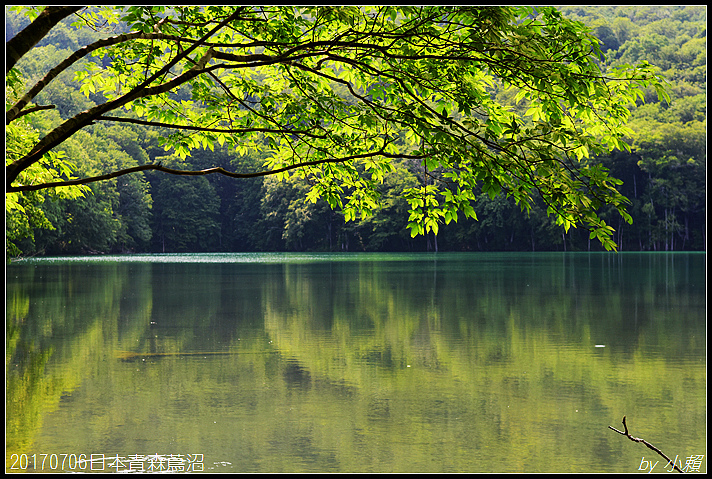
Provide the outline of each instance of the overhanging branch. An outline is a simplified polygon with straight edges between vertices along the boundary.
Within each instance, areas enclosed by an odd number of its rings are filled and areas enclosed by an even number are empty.
[[[299,168],[330,163],[342,163],[354,160],[381,156],[391,158],[421,159],[422,156],[413,155],[391,154],[379,149],[380,151],[343,157],[301,162],[270,170],[248,173],[231,172],[221,167],[217,167],[200,170],[182,170],[166,167],[160,163],[144,165],[119,170],[106,174],[86,178],[31,185],[10,186],[6,189],[6,193],[26,192],[58,187],[83,185],[111,179],[128,174],[144,171],[158,171],[179,176],[204,176],[212,174],[220,174],[233,178],[241,179],[254,178],[275,175]]]
[[[82,6],[64,6],[60,7],[50,6],[44,9],[34,21],[6,43],[6,73],[30,50],[58,23],[66,17],[83,8]]]
[[[170,123],[150,121],[143,120],[102,115],[96,119],[98,120],[113,121],[149,126],[181,130],[235,134],[256,132],[267,133],[280,133],[298,135],[302,135],[321,139],[326,138],[326,135],[317,135],[307,130],[288,129],[254,128],[250,128],[230,129],[203,127],[188,125],[178,125]]]
[[[56,107],[55,105],[38,105],[33,107],[27,108],[23,110],[18,114],[15,117],[15,119],[23,116],[30,113],[38,111],[53,109],[57,108]]]
[[[169,90],[181,84],[198,75],[208,60],[211,52],[209,51],[203,58],[201,64],[170,81],[158,86],[138,88],[123,96],[92,108],[80,113],[66,121],[43,137],[26,156],[6,166],[6,177],[9,190],[13,181],[18,177],[21,172],[42,158],[45,154],[84,127],[90,124],[105,112],[114,110],[131,101],[141,97],[155,95]]]
[[[28,103],[32,101],[43,88],[73,64],[90,53],[100,48],[135,39],[148,37],[148,34],[141,32],[132,32],[97,41],[76,51],[53,68],[18,100],[6,113],[6,125],[29,111],[23,109]]]
[[[46,135],[26,156],[6,166],[6,176],[7,192],[12,188],[12,183],[22,171],[41,159],[44,154],[63,142],[83,127],[91,123],[98,117],[107,112],[118,108],[129,102],[142,97],[154,95],[170,90],[202,73],[214,50],[210,49],[193,68],[172,80],[158,86],[150,87],[151,83],[160,78],[181,60],[187,56],[205,41],[225,26],[238,15],[236,11],[187,49],[177,55],[162,68],[123,96],[85,111],[66,121]]]

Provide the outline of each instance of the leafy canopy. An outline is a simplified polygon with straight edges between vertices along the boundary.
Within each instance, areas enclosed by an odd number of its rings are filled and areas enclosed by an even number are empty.
[[[567,20],[555,8],[438,6],[320,7],[131,7],[122,10],[84,9],[77,13],[79,24],[95,28],[124,25],[129,32],[101,39],[75,52],[7,109],[8,124],[32,109],[31,101],[62,70],[92,54],[103,61],[90,61],[76,76],[85,95],[104,97],[97,105],[66,120],[52,131],[15,155],[7,166],[7,192],[26,192],[65,185],[78,185],[148,169],[186,175],[223,174],[236,177],[297,175],[309,181],[307,200],[325,199],[333,208],[343,209],[347,220],[368,216],[378,203],[377,187],[396,160],[410,160],[422,165],[423,183],[404,192],[411,208],[409,222],[412,235],[438,231],[439,224],[457,220],[459,213],[476,218],[472,203],[478,190],[493,197],[502,192],[528,211],[538,195],[564,230],[582,224],[609,249],[615,248],[611,228],[595,212],[604,205],[614,206],[627,221],[626,200],[615,188],[621,183],[588,159],[613,149],[627,149],[629,105],[644,98],[645,88],[654,87],[663,98],[667,94],[650,64],[607,68],[598,41],[582,23]],[[221,168],[185,172],[153,163],[90,178],[70,179],[71,170],[59,171],[53,180],[29,181],[31,167],[49,158],[62,158],[52,150],[80,129],[97,122],[126,122],[163,127],[172,132],[163,136],[164,147],[185,158],[194,149],[226,144],[241,154],[260,152],[268,157],[261,171],[228,171]],[[510,109],[495,100],[497,94],[512,92],[519,107]]]

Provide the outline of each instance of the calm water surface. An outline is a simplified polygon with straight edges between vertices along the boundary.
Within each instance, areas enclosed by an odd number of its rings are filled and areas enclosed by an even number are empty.
[[[706,340],[705,254],[569,254],[338,255],[251,254],[173,255],[50,259],[13,263],[6,269],[6,470],[91,470],[76,459],[104,456],[103,471],[172,466],[215,472],[546,472],[637,472],[643,460],[663,461],[654,452],[608,429],[609,425],[619,428],[625,414],[632,434],[644,438],[679,461],[693,455],[705,455],[700,470],[706,472]],[[664,472],[662,461],[653,472]]]

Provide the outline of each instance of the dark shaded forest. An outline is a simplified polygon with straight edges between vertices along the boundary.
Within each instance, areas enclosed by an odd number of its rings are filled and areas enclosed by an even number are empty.
[[[76,199],[49,199],[39,205],[45,217],[31,225],[31,232],[15,244],[24,255],[47,255],[144,252],[353,251],[601,251],[601,244],[589,238],[589,231],[572,229],[566,234],[547,214],[544,204],[537,205],[527,214],[501,194],[493,198],[476,191],[473,206],[479,220],[463,220],[440,227],[438,234],[412,238],[408,229],[408,204],[401,194],[403,190],[423,183],[425,176],[421,162],[398,161],[381,186],[381,205],[366,219],[346,222],[342,213],[332,210],[325,201],[309,202],[304,199],[309,185],[294,177],[281,181],[273,177],[236,180],[217,176],[185,178],[154,172],[134,174],[91,185],[92,194]],[[659,102],[654,90],[634,109],[630,124],[632,152],[618,152],[594,159],[610,170],[612,176],[623,181],[619,191],[630,200],[631,226],[613,210],[599,213],[614,229],[619,251],[666,251],[706,249],[706,6],[660,7],[610,6],[561,8],[565,15],[589,25],[601,41],[608,64],[634,64],[646,60],[659,68],[669,82],[670,104]],[[173,168],[193,169],[221,166],[232,170],[257,171],[265,159],[250,151],[236,151],[221,147],[195,151],[186,159],[164,150],[159,129],[119,123],[110,126],[100,124],[81,130],[63,145],[66,154],[77,166],[79,176],[93,175],[156,161]],[[68,22],[57,27],[17,67],[31,84],[44,74],[47,65],[56,64],[78,48],[94,40],[94,31],[73,29]],[[73,79],[76,68],[65,73],[46,88],[36,102],[58,107],[51,114],[26,120],[40,135],[68,116],[89,108],[101,98],[83,94]],[[23,27],[27,19],[6,9],[6,41]],[[501,104],[518,108],[510,94],[493,88],[492,94]],[[191,91],[179,90],[175,95],[190,98]],[[8,229],[16,219],[7,217]]]

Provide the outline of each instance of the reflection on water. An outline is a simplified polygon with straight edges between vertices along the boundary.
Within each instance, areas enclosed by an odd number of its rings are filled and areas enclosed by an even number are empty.
[[[6,470],[20,462],[40,470],[39,457],[48,456],[43,469],[60,471],[61,456],[100,455],[123,458],[123,468],[165,466],[171,454],[174,467],[199,467],[211,472],[412,471],[636,472],[643,457],[652,458],[655,453],[607,429],[626,415],[630,429],[673,457],[706,454],[706,351],[704,254],[578,254],[378,255],[169,255],[62,259],[13,264],[7,268],[6,394],[7,420]],[[51,454],[59,458],[50,469]]]

